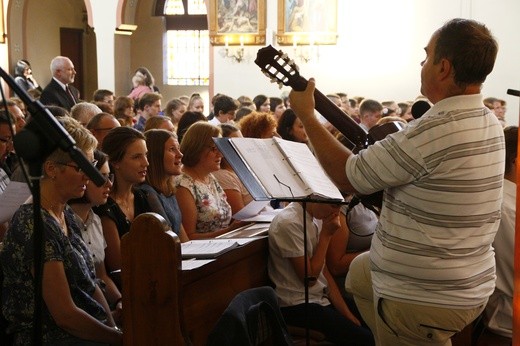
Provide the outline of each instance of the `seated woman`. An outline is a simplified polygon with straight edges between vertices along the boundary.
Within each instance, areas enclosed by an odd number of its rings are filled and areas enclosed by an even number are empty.
[[[267,95],[260,94],[256,95],[253,99],[253,104],[254,102],[255,106],[256,111],[264,113],[266,113],[270,112],[270,102],[269,97],[265,96]]]
[[[233,215],[239,211],[250,202],[254,199],[251,196],[236,174],[231,166],[223,156],[221,162],[221,168],[217,171],[213,172],[213,174],[226,193],[227,200],[231,207]],[[222,137],[243,137],[239,129],[233,125],[228,123],[224,123],[219,125],[222,131]]]
[[[282,114],[280,118],[278,119],[277,132],[282,138],[288,140],[303,143],[308,143],[308,137],[306,133],[305,129],[300,119],[296,115],[292,109],[286,109]]]
[[[187,106],[183,101],[178,98],[174,98],[168,102],[165,108],[164,113],[165,116],[169,117],[175,127],[176,128],[179,121],[182,116],[186,111],[187,110]]]
[[[108,155],[111,171],[114,175],[113,187],[106,203],[93,209],[101,218],[105,238],[107,245],[105,249],[105,263],[109,273],[121,269],[120,238],[129,231],[132,220],[140,214],[150,211],[146,197],[142,191],[135,189],[136,185],[144,182],[147,172],[148,164],[146,142],[143,134],[134,128],[126,127],[119,127],[111,130],[104,139],[102,150]]]
[[[278,122],[280,118],[286,109],[285,105],[282,99],[278,97],[270,97],[270,111],[271,113]]]
[[[148,152],[147,157],[150,165],[146,177],[146,182],[138,187],[146,193],[151,210],[163,216],[172,228],[172,231],[177,234],[182,242],[188,241],[189,239],[182,224],[182,215],[175,194],[175,185],[174,178],[181,174],[181,160],[183,156],[180,150],[176,135],[170,131],[159,129],[153,129],[145,132],[146,141]]]
[[[134,101],[132,98],[125,96],[120,96],[115,99],[114,104],[114,115],[119,122],[120,122],[121,126],[127,126],[131,127],[135,124]]]
[[[176,178],[177,198],[182,214],[182,223],[187,234],[190,239],[211,238],[232,230],[239,223],[230,224],[232,213],[224,191],[212,173],[220,169],[222,155],[211,138],[220,136],[220,129],[206,122],[196,122],[188,128],[181,143],[180,149],[183,154],[183,173]]]
[[[204,102],[202,97],[197,93],[195,93],[191,95],[187,108],[187,111],[192,112],[198,112],[203,114],[204,112]]]
[[[120,319],[122,311],[121,299],[122,299],[121,293],[114,282],[107,273],[105,266],[105,251],[106,243],[103,234],[103,230],[99,216],[93,212],[92,207],[105,204],[106,203],[111,189],[113,185],[113,174],[110,174],[109,166],[106,154],[98,150],[94,150],[94,159],[97,163],[95,166],[105,178],[106,182],[103,186],[99,187],[92,183],[88,184],[84,195],[80,198],[73,199],[68,202],[74,212],[81,229],[81,235],[85,243],[91,252],[94,263],[96,276],[100,282],[105,296],[110,306],[113,311],[113,315],[117,323],[121,323]]]
[[[238,126],[241,131],[243,136],[249,138],[271,138],[275,136],[279,136],[276,131],[277,122],[273,115],[267,112],[259,112],[255,111],[240,119]]]
[[[42,215],[44,225],[42,231],[45,236],[42,284],[42,338],[38,344],[49,345],[79,345],[122,344],[122,333],[116,328],[107,303],[100,288],[96,283],[92,257],[80,234],[80,228],[75,219],[74,213],[67,204],[69,199],[82,197],[89,182],[88,178],[66,152],[56,148],[43,162],[43,175],[40,182]],[[33,204],[25,204],[20,207],[13,217],[4,241],[4,246],[0,254],[0,260],[4,277],[2,289],[2,309],[5,317],[9,322],[8,332],[14,335],[14,345],[27,345],[32,344],[34,312],[35,314],[33,251]],[[60,120],[77,145],[86,155],[88,159],[93,160],[93,152],[97,144],[96,139],[76,121],[69,117]]]

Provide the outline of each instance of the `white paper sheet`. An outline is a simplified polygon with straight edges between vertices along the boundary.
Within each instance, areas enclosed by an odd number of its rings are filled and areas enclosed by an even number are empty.
[[[26,183],[11,181],[7,186],[3,193],[0,196],[0,223],[3,223],[9,221],[15,212],[31,195],[31,193]]]

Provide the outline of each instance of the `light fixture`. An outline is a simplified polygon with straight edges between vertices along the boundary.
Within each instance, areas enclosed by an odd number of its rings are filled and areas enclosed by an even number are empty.
[[[137,29],[137,25],[129,24],[120,24],[115,30],[115,34],[123,35],[127,35],[128,36],[132,35],[135,30]]]
[[[238,63],[241,63],[245,58],[244,40],[243,36],[239,36],[239,44],[241,44],[237,47],[230,47],[229,37],[227,35],[224,40],[225,44],[225,48],[221,51],[221,55],[226,58],[228,58]]]
[[[300,60],[301,62],[308,63],[313,60],[319,61],[319,46],[315,45],[313,36],[310,37],[308,45],[298,44],[299,40],[298,41],[298,36],[294,35],[293,38],[293,44],[294,58]]]

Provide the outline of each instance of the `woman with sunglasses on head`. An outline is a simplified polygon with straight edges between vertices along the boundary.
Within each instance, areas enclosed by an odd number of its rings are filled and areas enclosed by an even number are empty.
[[[232,230],[242,223],[236,222],[230,225],[232,213],[231,207],[227,201],[226,194],[212,173],[220,169],[222,155],[215,145],[213,137],[220,137],[220,128],[206,122],[196,122],[188,128],[181,143],[180,150],[183,154],[182,160],[183,166],[183,173],[176,178],[177,198],[182,215],[182,223],[187,234],[190,239],[212,238]]]
[[[103,186],[99,187],[94,184],[88,184],[84,195],[80,198],[73,199],[68,202],[71,207],[74,211],[81,229],[81,235],[85,243],[92,253],[95,268],[96,276],[100,283],[106,298],[113,313],[114,318],[119,324],[121,315],[121,293],[114,282],[107,273],[104,260],[106,243],[104,238],[102,225],[100,217],[92,211],[92,207],[102,205],[106,203],[112,186],[113,174],[111,174],[106,154],[98,150],[94,150],[94,156],[95,166],[107,182]]]
[[[106,269],[110,273],[121,269],[121,257],[120,238],[130,230],[131,223],[139,214],[151,211],[144,192],[135,187],[145,181],[148,166],[146,141],[143,134],[134,128],[126,127],[118,127],[111,130],[104,139],[102,150],[108,155],[111,171],[114,175],[114,182],[107,203],[93,209],[100,216],[107,245],[105,249],[105,259]]]
[[[171,230],[179,236],[181,243],[189,240],[182,224],[182,217],[176,197],[175,181],[174,178],[182,173],[181,169],[182,165],[181,160],[183,156],[180,150],[176,135],[168,130],[160,129],[152,129],[145,132],[146,142],[148,150],[147,157],[150,165],[145,183],[141,184],[139,188],[146,193],[151,210],[163,216],[171,227]]]
[[[70,199],[82,197],[90,180],[66,152],[56,148],[44,161],[40,183],[42,215],[44,226],[40,231],[44,232],[45,249],[43,255],[42,295],[43,300],[41,345],[117,345],[122,343],[122,334],[116,327],[106,300],[95,279],[94,266],[90,252],[81,237],[81,232],[73,211],[67,204]],[[34,229],[32,204],[23,204],[13,216],[4,241],[4,246],[0,254],[0,261],[4,276],[2,288],[2,312],[9,322],[8,333],[13,335],[15,345],[30,345],[33,340],[33,320],[36,306],[34,296],[34,270],[33,239]],[[97,142],[93,136],[75,120],[69,117],[60,119],[64,127],[75,141],[78,148],[83,151],[88,159],[92,161]]]

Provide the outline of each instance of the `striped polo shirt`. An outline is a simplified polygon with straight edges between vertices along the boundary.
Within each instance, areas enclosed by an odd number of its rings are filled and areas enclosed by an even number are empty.
[[[481,305],[493,291],[495,279],[495,266],[494,253],[491,245],[499,225],[505,155],[503,130],[498,120],[483,104],[481,95],[467,95],[448,98],[437,103],[421,118],[412,122],[403,130],[391,135],[348,159],[346,166],[347,177],[358,192],[367,194],[384,189],[383,208],[370,251],[373,286],[377,296],[402,301],[442,307],[469,308]]]

